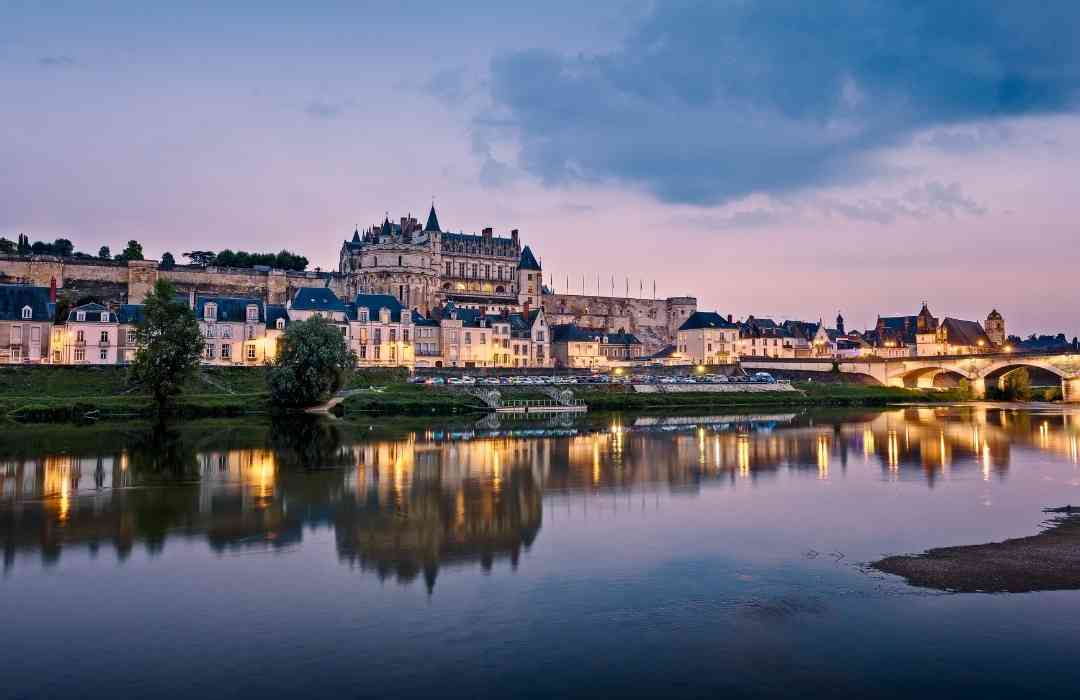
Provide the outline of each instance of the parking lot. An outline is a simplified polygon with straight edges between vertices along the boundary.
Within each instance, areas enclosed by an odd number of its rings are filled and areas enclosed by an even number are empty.
[[[475,377],[467,375],[445,377],[441,376],[414,376],[409,379],[410,383],[434,385],[473,386],[545,386],[622,384],[645,385],[659,384],[665,385],[732,384],[774,384],[778,381],[767,373],[759,372],[737,377],[708,373],[675,376],[644,373],[599,374],[589,375],[508,375]]]

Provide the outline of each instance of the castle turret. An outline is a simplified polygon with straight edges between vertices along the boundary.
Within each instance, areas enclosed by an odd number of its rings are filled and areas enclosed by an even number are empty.
[[[523,307],[527,304],[533,307],[541,307],[542,281],[542,271],[539,263],[528,246],[525,246],[521,254],[517,270],[518,280],[518,301]]]
[[[845,322],[842,314],[838,312],[838,316],[836,318],[836,330],[838,334],[842,336],[846,335],[845,326]]]

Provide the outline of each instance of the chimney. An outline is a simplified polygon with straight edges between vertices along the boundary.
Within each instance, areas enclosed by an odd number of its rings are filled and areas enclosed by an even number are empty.
[[[732,314],[728,314],[727,316],[727,320],[729,323],[733,323],[733,316]]]
[[[523,316],[527,316],[529,314],[530,310],[530,301],[526,300],[523,305]]]
[[[514,228],[511,232],[511,239],[516,242],[519,240],[519,230]]]
[[[482,236],[485,238],[492,238],[493,234],[493,228],[487,227],[482,230]]]
[[[57,300],[57,281],[54,275],[50,280],[49,295],[50,302],[55,304]]]

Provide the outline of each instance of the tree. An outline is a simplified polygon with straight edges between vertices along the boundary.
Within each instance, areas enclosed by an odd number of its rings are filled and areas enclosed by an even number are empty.
[[[16,243],[4,237],[0,237],[0,254],[15,254],[17,249]]]
[[[212,251],[192,251],[182,254],[189,259],[192,264],[205,266],[214,265],[216,256]]]
[[[28,236],[24,234],[18,234],[17,251],[18,255],[28,255],[31,251],[31,245]]]
[[[338,328],[323,318],[317,316],[308,320],[291,324],[282,339],[281,349],[267,377],[272,401],[277,405],[289,407],[301,407],[314,405],[334,392],[343,384],[347,374],[355,365],[356,357],[348,348],[344,337]]]
[[[128,261],[134,260],[139,261],[143,260],[143,249],[140,243],[135,240],[129,240],[125,249],[121,255],[123,260]]]
[[[98,258],[106,260],[111,259],[111,254],[109,246],[100,246],[98,253]]]
[[[167,279],[158,279],[151,294],[144,299],[143,316],[136,326],[136,338],[139,348],[131,368],[133,379],[151,392],[159,415],[165,415],[173,400],[181,393],[183,385],[194,373],[198,367],[204,344],[194,312],[182,301],[177,299],[175,286]]]
[[[71,257],[74,253],[74,248],[73,244],[69,239],[57,238],[52,245],[52,254],[67,257]]]
[[[171,252],[168,251],[163,254],[159,265],[159,269],[164,270],[172,270],[175,266],[175,260]]]
[[[1025,401],[1030,400],[1032,393],[1029,371],[1024,368],[1020,368],[1009,374],[1005,380],[1004,394],[1007,399]]]

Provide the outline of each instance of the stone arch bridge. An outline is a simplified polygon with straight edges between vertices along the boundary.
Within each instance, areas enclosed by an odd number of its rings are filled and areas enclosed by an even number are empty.
[[[976,398],[985,398],[987,386],[1004,387],[1006,376],[1024,367],[1038,377],[1055,378],[1060,382],[1065,401],[1080,402],[1080,353],[1073,352],[1053,353],[1019,353],[1013,352],[947,356],[928,356],[897,358],[855,358],[851,359],[807,358],[785,359],[744,357],[741,362],[744,369],[759,371],[775,370],[779,371],[828,372],[834,370],[834,362],[841,372],[867,375],[883,385],[929,388],[955,385],[960,379],[967,380]],[[1046,386],[1048,381],[1035,382]]]

